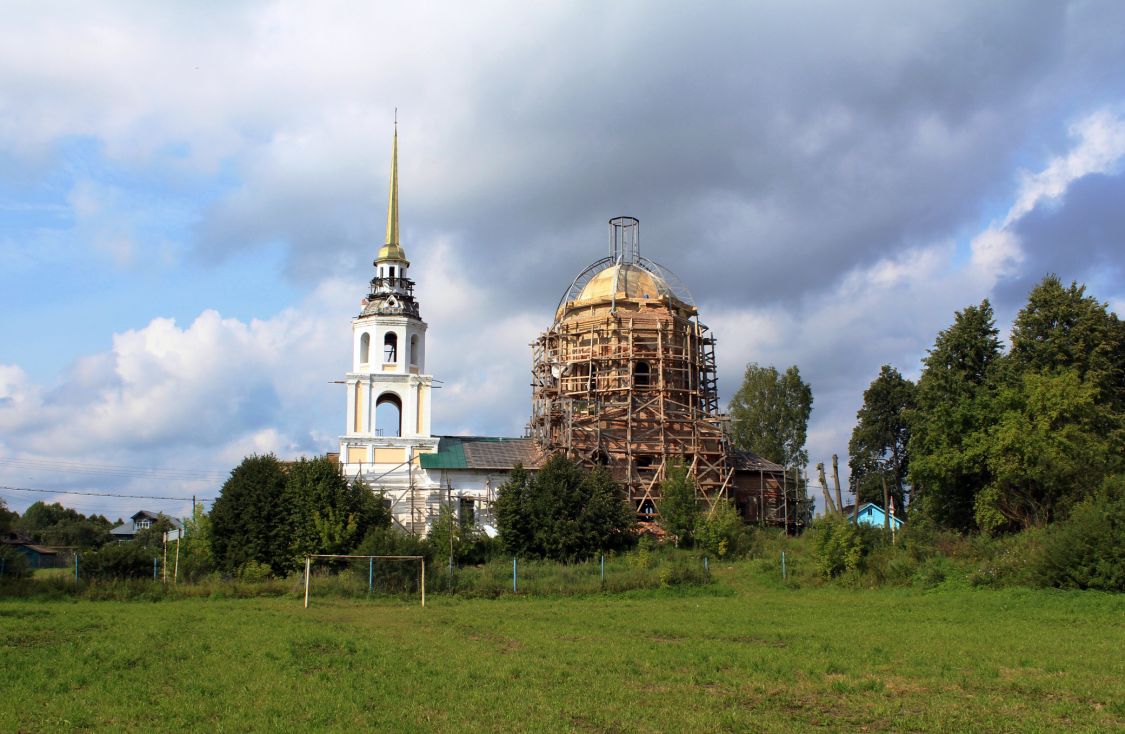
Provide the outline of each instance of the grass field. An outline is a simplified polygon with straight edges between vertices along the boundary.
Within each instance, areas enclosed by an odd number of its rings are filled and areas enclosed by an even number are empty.
[[[599,731],[935,731],[947,732],[1114,731],[1125,724],[1125,598],[1106,594],[1025,590],[784,588],[757,574],[750,563],[713,568],[718,583],[701,589],[638,592],[603,596],[464,599],[432,595],[425,610],[410,601],[320,598],[304,611],[299,597],[161,601],[0,601],[0,731]]]

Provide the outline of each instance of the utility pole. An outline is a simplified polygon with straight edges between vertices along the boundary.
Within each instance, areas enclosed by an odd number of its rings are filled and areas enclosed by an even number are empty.
[[[783,513],[785,533],[787,536],[789,532],[788,496],[787,480],[788,474],[787,470],[783,470]]]
[[[821,484],[823,496],[825,500],[825,512],[834,514],[838,511],[830,495],[826,479],[824,463],[820,461],[816,466]]]
[[[883,507],[884,515],[884,522],[885,530],[890,530],[890,521],[888,497],[889,496],[885,473],[882,477],[883,495],[884,503]]]
[[[832,459],[835,492],[836,496],[836,503],[840,513],[843,513],[843,507],[838,466],[838,458],[836,454],[833,454]]]
[[[411,445],[408,453],[409,461],[407,469],[408,473],[408,483],[410,495],[410,506],[411,532],[416,536],[418,535],[417,528],[417,514],[413,465],[414,454],[413,451],[413,445]]]
[[[453,535],[454,531],[453,520],[452,495],[452,488],[451,483],[447,478],[447,503],[449,518],[449,543],[450,573],[452,576],[454,562],[453,558],[454,554],[454,546]]]

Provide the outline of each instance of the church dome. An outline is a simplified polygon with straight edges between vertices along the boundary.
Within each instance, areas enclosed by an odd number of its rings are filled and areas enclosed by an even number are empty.
[[[556,308],[556,321],[577,309],[584,312],[590,308],[599,309],[604,303],[613,312],[623,302],[632,302],[637,306],[661,304],[668,307],[695,312],[695,303],[690,293],[677,276],[665,267],[640,255],[639,248],[638,221],[631,217],[618,217],[610,221],[610,254],[582,270],[564,293]]]
[[[615,298],[657,299],[668,295],[672,292],[662,277],[631,264],[615,264],[597,273],[583,288],[574,300],[579,301],[609,300]]]

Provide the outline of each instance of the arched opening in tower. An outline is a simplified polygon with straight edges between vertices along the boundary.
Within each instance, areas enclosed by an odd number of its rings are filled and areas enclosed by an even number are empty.
[[[366,333],[362,334],[360,341],[360,364],[366,364],[369,362],[370,342],[370,334]]]
[[[384,363],[393,363],[397,362],[397,334],[393,332],[387,332],[384,339]]]
[[[392,393],[383,393],[376,401],[376,430],[382,437],[401,437],[401,421],[402,409],[401,402],[398,396]]]
[[[412,335],[410,338],[410,348],[409,352],[411,365],[418,365],[418,339],[417,335]]]

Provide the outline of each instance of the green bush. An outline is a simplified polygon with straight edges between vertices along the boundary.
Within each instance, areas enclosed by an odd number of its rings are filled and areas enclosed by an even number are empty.
[[[1075,507],[1067,520],[1057,523],[1049,528],[1045,534],[1042,551],[1031,569],[1032,576],[1040,585],[1064,588],[1090,589],[1125,592],[1125,475],[1116,475],[1105,480],[1097,493]]]
[[[136,542],[109,543],[96,551],[81,553],[79,560],[79,573],[81,578],[113,579],[152,578],[155,558],[159,558],[159,551]]]
[[[0,579],[5,579],[9,580],[27,578],[31,576],[32,570],[29,565],[25,556],[18,551],[6,545],[0,545]]]
[[[720,500],[711,512],[702,514],[697,524],[696,539],[698,545],[716,558],[725,558],[738,550],[739,540],[747,529],[734,506],[728,501]]]
[[[272,573],[271,567],[267,564],[254,560],[249,560],[240,566],[237,573],[238,579],[245,582],[259,582],[264,581],[271,577]]]
[[[972,569],[969,573],[968,579],[971,585],[1001,587],[1035,585],[1033,570],[1041,553],[1043,530],[1033,528],[1015,534],[993,538],[983,535],[972,537],[961,557]]]
[[[872,550],[884,543],[882,530],[863,524],[856,525],[841,517],[833,515],[824,517],[816,521],[810,531],[815,550],[816,565],[819,573],[826,578],[836,578],[846,573],[859,574],[865,570],[865,559]]]

